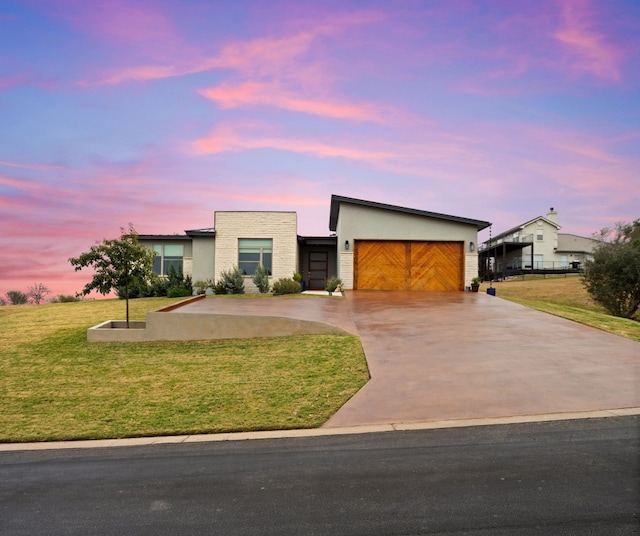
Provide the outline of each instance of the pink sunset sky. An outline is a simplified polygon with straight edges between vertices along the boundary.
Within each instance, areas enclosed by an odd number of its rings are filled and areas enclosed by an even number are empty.
[[[75,293],[91,278],[88,272],[75,273],[67,261],[103,238],[114,238],[131,222],[141,234],[181,233],[186,229],[212,227],[214,210],[292,210],[297,212],[299,235],[328,235],[330,195],[335,194],[493,222],[494,235],[556,207],[563,232],[589,236],[600,228],[640,217],[640,3],[636,0],[545,0],[518,3],[512,0],[333,1],[47,0],[4,0],[0,6],[0,295],[38,283],[45,283],[54,295]]]

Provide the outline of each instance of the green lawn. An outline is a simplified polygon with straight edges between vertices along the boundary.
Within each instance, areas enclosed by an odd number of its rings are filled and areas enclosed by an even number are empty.
[[[85,329],[104,320],[124,317],[124,302],[117,299],[74,303],[0,307],[0,384],[2,403],[0,415],[0,441],[5,442],[124,437],[314,427],[320,426],[368,380],[366,362],[358,337],[323,335],[241,340],[107,344],[87,343]],[[154,298],[131,300],[131,319],[144,319],[147,312],[178,300]]]
[[[86,343],[86,328],[105,320],[123,318],[125,303],[117,299],[73,303],[0,307],[0,442],[126,437],[235,431],[316,427],[323,423],[367,382],[368,375],[365,359],[358,337],[326,335],[244,340],[102,344]],[[640,341],[640,322],[612,317],[591,301],[577,276],[556,278],[517,280],[493,284],[499,297]],[[147,311],[157,309],[179,300],[155,298],[131,300],[131,319],[144,319]],[[220,297],[208,299],[280,299],[262,296]]]

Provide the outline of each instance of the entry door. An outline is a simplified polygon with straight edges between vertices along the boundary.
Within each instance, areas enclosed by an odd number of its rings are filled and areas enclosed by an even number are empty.
[[[312,252],[309,252],[308,261],[308,278],[307,282],[309,290],[324,290],[328,276],[328,252],[324,251],[316,251]]]

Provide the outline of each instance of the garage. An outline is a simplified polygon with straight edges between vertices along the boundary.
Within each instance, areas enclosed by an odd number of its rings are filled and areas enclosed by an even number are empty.
[[[356,240],[354,251],[354,288],[364,290],[415,290],[438,291],[461,291],[464,287],[464,243],[456,241],[415,241],[393,240]]]

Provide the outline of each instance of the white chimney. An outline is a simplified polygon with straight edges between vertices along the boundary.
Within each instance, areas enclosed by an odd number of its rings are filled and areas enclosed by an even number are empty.
[[[557,224],[558,216],[558,214],[556,210],[555,210],[552,206],[547,214],[546,218],[551,221]]]

